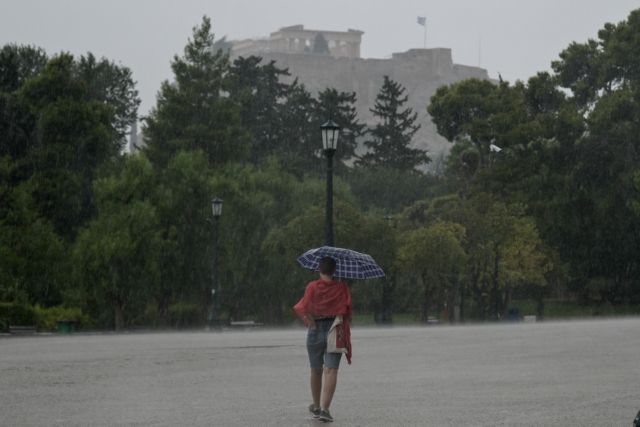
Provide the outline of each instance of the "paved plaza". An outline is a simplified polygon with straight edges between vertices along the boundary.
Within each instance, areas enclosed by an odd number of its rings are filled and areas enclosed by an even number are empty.
[[[336,396],[332,408],[336,426],[629,426],[640,407],[640,318],[554,323],[375,328],[353,328],[353,365],[341,365]],[[268,330],[209,332],[7,337],[0,338],[0,426],[318,426],[324,424],[309,417],[305,410],[310,402],[304,328],[293,328],[285,330]]]

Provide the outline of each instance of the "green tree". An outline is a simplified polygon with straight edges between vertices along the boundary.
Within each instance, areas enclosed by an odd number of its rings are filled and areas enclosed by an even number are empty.
[[[148,198],[149,188],[153,180],[152,165],[142,156],[133,156],[124,159],[117,173],[96,181],[96,191],[99,210],[100,214],[81,232],[75,244],[73,256],[77,280],[84,286],[93,306],[93,310],[103,322],[113,322],[115,329],[119,330],[131,322],[144,308],[145,299],[159,278],[162,248],[163,249],[158,216],[155,208]],[[107,307],[113,309],[113,315],[104,312]]]
[[[312,53],[318,54],[322,54],[326,55],[330,54],[329,46],[327,41],[323,35],[322,33],[317,33],[314,39],[312,51]]]
[[[397,261],[399,268],[410,273],[416,277],[423,294],[420,299],[420,317],[422,322],[426,323],[432,308],[436,307],[440,310],[446,301],[453,300],[449,297],[458,294],[458,285],[465,268],[466,255],[463,247],[465,238],[465,229],[460,224],[444,222],[437,222],[429,226],[412,230],[401,236],[398,251]]]
[[[296,79],[288,89],[286,99],[280,108],[281,119],[280,123],[281,129],[279,146],[275,153],[282,161],[282,165],[286,171],[294,174],[300,178],[307,174],[318,176],[323,170],[322,153],[322,146],[320,128],[321,123],[316,114],[316,101],[303,84],[299,83]]]
[[[86,82],[75,75],[73,57],[64,54],[51,60],[40,74],[29,80],[19,89],[18,96],[32,118],[33,127],[31,136],[35,141],[27,159],[25,175],[33,182],[34,198],[42,215],[51,220],[57,232],[70,242],[80,226],[94,214],[92,184],[97,168],[107,160],[119,154],[119,147],[113,111],[107,103],[91,97],[87,92]]]
[[[210,19],[205,16],[200,26],[194,27],[192,37],[185,46],[183,57],[175,56],[170,64],[174,75],[174,82],[164,81],[158,94],[156,105],[146,119],[143,130],[148,146],[147,150],[149,157],[154,163],[163,166],[169,162],[170,157],[181,150],[202,150],[210,165],[220,165],[227,162],[245,159],[247,154],[247,134],[240,124],[240,109],[236,100],[224,95],[229,88],[229,60],[227,54],[213,48],[214,40]]]
[[[140,101],[131,70],[126,67],[119,66],[105,58],[97,60],[93,54],[89,52],[86,56],[82,56],[75,62],[75,73],[79,79],[85,82],[87,95],[90,99],[104,103],[111,108],[113,116],[112,123],[122,148],[128,129],[137,118],[137,112]]]
[[[597,40],[589,40],[585,43],[573,43],[560,54],[560,59],[552,64],[560,86],[566,89],[570,95],[568,99],[580,112],[585,130],[568,152],[574,165],[565,182],[565,196],[558,199],[556,211],[559,217],[549,229],[549,235],[558,246],[561,254],[571,261],[575,289],[586,299],[593,298],[600,302],[620,303],[640,300],[640,286],[637,280],[638,227],[636,215],[628,202],[636,192],[633,177],[637,170],[639,158],[637,153],[640,81],[637,63],[637,45],[634,41],[640,33],[640,10],[633,10],[625,21],[615,24],[607,24],[599,31]]]
[[[67,278],[69,274],[70,266],[67,260],[67,247],[54,230],[51,224],[39,215],[27,181],[16,187],[0,186],[0,197],[2,201],[0,211],[0,301],[19,301],[25,303],[48,306],[61,304],[63,298],[63,292],[68,286]],[[3,175],[8,172],[9,161],[5,158],[0,163],[0,169]]]
[[[380,166],[368,168],[355,168],[349,171],[345,178],[349,185],[361,209],[367,210],[377,210],[385,212],[398,212],[420,200],[439,195],[448,190],[445,182],[441,177],[433,175],[420,173],[412,170],[401,170],[394,168]]]
[[[409,97],[405,93],[405,88],[385,75],[383,84],[376,98],[375,105],[371,110],[378,122],[370,132],[371,138],[364,142],[369,151],[360,158],[357,163],[361,166],[371,166],[375,165],[390,167],[402,170],[409,170],[429,162],[429,158],[423,150],[411,148],[412,140],[420,125],[416,124],[417,114],[410,108],[403,108]]]
[[[173,303],[196,304],[200,309],[200,315],[203,320],[210,300],[210,288],[212,249],[211,199],[215,193],[211,181],[211,173],[205,153],[199,151],[180,151],[171,158],[166,166],[156,174],[152,197],[152,203],[156,210],[164,250],[161,255],[159,268],[160,276],[156,282],[153,291],[154,298],[158,304],[158,313],[163,324],[168,322],[169,307]]]
[[[507,310],[511,302],[514,292],[525,290],[528,295],[535,296],[539,303],[541,303],[541,296],[548,285],[548,277],[554,269],[557,270],[553,263],[550,251],[541,239],[531,218],[517,218],[514,222],[509,240],[504,251],[501,279],[501,294],[497,303],[503,308],[500,313],[503,318],[507,315]]]
[[[281,150],[282,136],[286,133],[282,128],[282,104],[286,100],[290,86],[281,80],[290,75],[288,71],[277,67],[274,60],[266,64],[261,64],[263,58],[251,56],[247,58],[239,57],[234,61],[229,71],[229,96],[240,104],[240,117],[242,126],[251,132],[250,148],[251,146],[250,159],[255,164],[261,163],[267,156]]]
[[[0,298],[13,299],[49,306],[67,302],[70,295],[74,295],[69,250],[79,230],[96,212],[92,183],[101,167],[119,156],[124,128],[134,114],[139,102],[129,69],[104,60],[98,61],[90,54],[77,60],[67,53],[49,59],[42,49],[29,46],[6,45],[0,51],[0,165],[0,198],[7,203],[0,203],[0,226],[3,236],[0,243],[2,287]]]
[[[356,100],[355,93],[340,92],[332,88],[327,88],[321,91],[315,100],[302,84],[296,81],[288,89],[286,101],[282,106],[281,139],[282,143],[278,154],[291,172],[298,176],[309,174],[317,176],[324,172],[324,156],[322,152],[321,125],[329,120],[333,121],[341,127],[342,131],[334,158],[335,171],[337,175],[345,176],[349,170],[347,164],[353,161],[357,144],[357,139],[364,134],[365,126],[358,121],[355,105]]]
[[[26,81],[40,73],[44,68],[48,60],[48,57],[43,49],[33,46],[28,46],[13,44],[9,44],[2,47],[0,51],[0,92],[7,93],[13,92],[20,88]]]

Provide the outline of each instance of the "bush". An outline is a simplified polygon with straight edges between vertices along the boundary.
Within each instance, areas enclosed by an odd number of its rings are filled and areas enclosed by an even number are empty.
[[[7,331],[9,327],[14,325],[27,326],[35,325],[35,312],[33,307],[24,304],[8,303],[0,303],[0,329]]]
[[[35,308],[35,318],[37,329],[42,330],[53,331],[57,329],[58,321],[69,320],[78,322],[79,326],[88,323],[88,318],[82,312],[81,308],[70,308],[59,306],[44,308],[37,306]]]

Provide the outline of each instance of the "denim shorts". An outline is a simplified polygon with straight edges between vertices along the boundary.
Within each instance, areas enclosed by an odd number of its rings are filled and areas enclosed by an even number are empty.
[[[307,342],[306,342],[310,365],[311,369],[322,369],[322,367],[333,368],[338,369],[341,359],[342,353],[327,353],[327,336],[334,319],[320,319],[315,321],[316,325],[316,329],[309,328],[307,335]]]

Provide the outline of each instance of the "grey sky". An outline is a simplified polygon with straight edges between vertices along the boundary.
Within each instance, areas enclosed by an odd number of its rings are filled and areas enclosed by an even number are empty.
[[[175,0],[0,0],[0,43],[33,44],[45,48],[50,55],[65,50],[78,55],[90,51],[97,56],[103,56],[132,68],[143,101],[140,111],[144,116],[155,103],[155,95],[162,80],[172,78],[169,63],[174,54],[181,54],[193,26],[198,24],[205,13],[212,18],[216,38],[239,39],[267,35],[281,27],[298,24],[313,29],[342,30],[352,28],[364,31],[361,49],[362,56],[382,58],[389,54],[423,46],[423,28],[416,23],[417,16],[425,16],[427,20],[427,47],[451,47],[455,63],[483,66],[493,78],[499,73],[506,80],[526,79],[538,71],[549,69],[549,64],[572,41],[582,42],[595,37],[605,22],[618,22],[626,18],[632,9],[640,7],[638,0],[538,0],[525,2],[517,0],[450,0],[444,1],[390,0]]]

